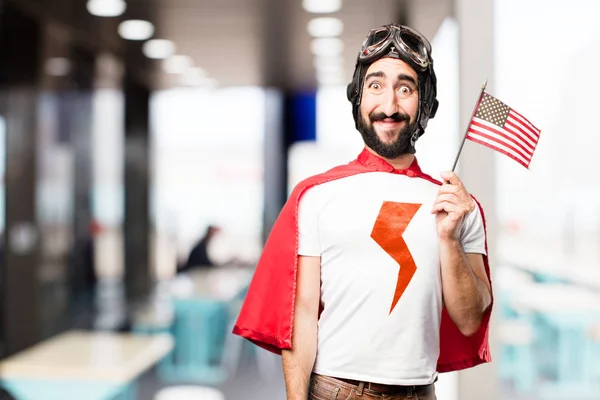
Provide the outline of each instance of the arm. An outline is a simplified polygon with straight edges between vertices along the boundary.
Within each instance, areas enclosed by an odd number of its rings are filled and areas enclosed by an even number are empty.
[[[443,173],[442,177],[447,184],[441,186],[432,211],[436,215],[442,276],[443,299],[448,313],[461,332],[467,336],[474,334],[479,328],[484,314],[491,303],[491,288],[486,274],[482,254],[466,254],[460,242],[460,233],[466,217],[477,206],[464,187],[462,183],[454,173]]]
[[[482,254],[465,254],[459,241],[440,241],[440,256],[442,275],[442,283],[443,299],[448,313],[463,335],[469,336],[477,332],[481,324],[483,316],[491,303],[491,293],[489,281],[486,275]]]
[[[320,297],[320,257],[298,256],[298,272],[291,349],[282,351],[283,366],[286,388],[287,400],[306,400],[308,396],[309,379],[315,362],[317,346],[317,328]]]

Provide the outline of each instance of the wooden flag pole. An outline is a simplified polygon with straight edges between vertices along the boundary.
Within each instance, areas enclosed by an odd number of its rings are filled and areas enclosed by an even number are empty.
[[[469,127],[473,118],[475,115],[479,106],[484,93],[487,86],[487,79],[486,79],[481,89],[481,92],[472,113],[471,119],[469,121],[461,144],[457,154],[452,168],[452,172],[454,172],[460,155],[467,137]]]

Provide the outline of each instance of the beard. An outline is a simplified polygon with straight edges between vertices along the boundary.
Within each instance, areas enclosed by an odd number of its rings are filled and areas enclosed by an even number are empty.
[[[361,115],[357,128],[361,135],[366,145],[383,158],[394,159],[406,154],[414,154],[415,150],[411,143],[411,138],[417,127],[417,120],[410,124],[410,117],[406,114],[396,113],[391,116],[381,113],[378,113],[369,115],[369,124]],[[390,143],[386,143],[382,141],[375,130],[374,122],[390,118],[397,122],[408,122],[398,133],[396,138]],[[391,130],[382,132],[387,136],[390,137],[395,133]]]

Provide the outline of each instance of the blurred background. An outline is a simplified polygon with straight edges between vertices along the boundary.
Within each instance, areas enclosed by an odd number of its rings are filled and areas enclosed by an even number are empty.
[[[597,183],[599,132],[597,120],[600,60],[600,3],[593,0],[137,0],[0,0],[0,367],[1,399],[156,400],[285,399],[280,359],[230,334],[266,236],[292,187],[303,178],[354,158],[362,148],[345,94],[363,38],[370,29],[393,21],[413,26],[432,41],[441,109],[416,147],[421,167],[433,176],[450,169],[484,79],[490,93],[529,118],[543,133],[529,170],[487,148],[467,142],[458,167],[459,175],[486,210],[495,296],[491,341],[494,362],[460,373],[442,374],[437,385],[438,400],[521,399],[600,399],[600,187]]]

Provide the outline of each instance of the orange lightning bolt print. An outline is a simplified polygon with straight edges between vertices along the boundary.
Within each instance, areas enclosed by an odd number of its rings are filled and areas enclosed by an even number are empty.
[[[372,231],[371,236],[376,243],[398,263],[400,267],[395,291],[390,310],[391,313],[413,277],[417,269],[411,253],[402,236],[413,217],[421,206],[420,204],[390,202],[386,201],[383,204],[377,218]]]

